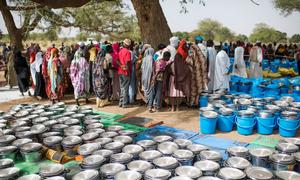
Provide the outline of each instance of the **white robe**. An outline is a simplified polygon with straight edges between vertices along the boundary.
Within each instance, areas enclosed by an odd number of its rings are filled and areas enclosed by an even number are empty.
[[[171,55],[170,58],[171,61],[173,61],[177,52],[175,47],[171,46],[173,45],[169,45],[164,49],[162,55],[165,51],[169,51]]]
[[[207,49],[208,61],[209,65],[208,70],[208,76],[209,80],[208,85],[208,91],[211,92],[213,91],[213,87],[215,74],[215,65],[216,57],[217,53],[214,47],[208,47]]]
[[[227,54],[224,50],[222,50],[217,54],[216,58],[215,67],[215,75],[214,79],[213,88],[214,91],[224,89],[229,89],[229,85],[230,77],[228,74],[230,67],[230,60]]]
[[[247,78],[247,74],[246,67],[244,59],[244,48],[240,47],[237,47],[235,50],[234,56],[234,60],[233,69],[232,75],[235,75],[240,77]]]
[[[198,46],[205,57],[207,60],[208,52],[207,47],[205,45],[201,43],[199,43]]]
[[[40,66],[42,63],[43,58],[42,56],[42,52],[37,52],[35,57],[35,61],[30,65],[30,68],[32,80],[34,85],[36,86],[36,75],[35,77],[36,72],[39,72],[40,70]]]
[[[263,58],[262,53],[262,49],[258,47],[257,50],[257,58],[258,62],[256,62],[250,61],[250,78],[259,78],[263,77],[263,73],[262,66],[260,65],[262,62]]]

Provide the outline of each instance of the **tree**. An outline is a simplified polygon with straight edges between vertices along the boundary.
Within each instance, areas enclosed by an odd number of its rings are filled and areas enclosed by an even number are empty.
[[[171,34],[174,36],[180,37],[178,38],[180,39],[184,39],[188,41],[190,40],[190,34],[191,33],[178,31]]]
[[[293,43],[300,43],[300,34],[295,34],[290,38],[290,42]]]
[[[256,42],[257,40],[261,41],[265,43],[274,42],[286,42],[287,40],[287,34],[283,32],[281,32],[271,27],[266,24],[262,23],[258,23],[260,24],[256,24],[255,29],[254,27],[253,31],[249,37],[249,40],[252,42]]]
[[[246,35],[242,34],[239,34],[233,38],[236,40],[237,42],[237,40],[245,42],[248,41],[248,37]]]
[[[282,13],[286,15],[289,15],[294,12],[300,12],[300,1],[298,0],[273,0],[273,3],[277,9],[281,10]]]
[[[222,27],[218,30],[217,30],[215,39],[216,41],[225,42],[226,40],[231,41],[234,39],[234,35],[229,28],[225,27]]]

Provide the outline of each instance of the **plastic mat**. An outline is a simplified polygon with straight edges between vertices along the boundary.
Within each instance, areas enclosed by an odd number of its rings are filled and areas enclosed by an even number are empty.
[[[102,120],[116,121],[117,120],[124,117],[124,115],[110,113],[98,111],[94,111],[94,114],[96,114],[100,115]]]
[[[273,138],[266,136],[259,136],[253,140],[250,144],[253,145],[265,146],[266,147],[275,148],[276,144],[277,145],[279,141],[279,139]]]

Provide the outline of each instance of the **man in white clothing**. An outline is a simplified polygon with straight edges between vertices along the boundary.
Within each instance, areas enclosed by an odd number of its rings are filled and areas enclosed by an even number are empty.
[[[225,51],[223,50],[221,50],[217,55],[216,57],[214,78],[213,87],[213,91],[224,90],[229,90],[229,84],[230,78],[229,74],[230,66],[230,61],[229,57]]]
[[[202,53],[205,57],[207,60],[207,48],[204,44],[204,42],[203,44],[204,38],[201,36],[196,36],[195,39],[195,44],[197,44],[200,49],[202,52]]]
[[[214,42],[212,40],[208,40],[207,43],[207,51],[208,67],[208,80],[209,78],[208,87],[208,91],[211,92],[213,91],[213,87],[215,74],[215,65],[216,57],[217,53],[214,47]]]
[[[250,58],[249,56],[250,62],[250,78],[258,78],[263,77],[262,63],[263,57],[261,46],[261,42],[259,41],[257,41],[255,46],[251,48],[250,53]]]
[[[235,75],[240,77],[247,78],[247,74],[246,67],[244,59],[244,47],[243,49],[241,41],[238,41],[236,42],[237,46],[235,49],[234,55],[234,59],[233,70],[232,75]]]

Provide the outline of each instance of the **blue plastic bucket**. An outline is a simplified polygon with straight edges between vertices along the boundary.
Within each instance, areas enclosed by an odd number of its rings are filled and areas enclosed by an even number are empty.
[[[219,115],[218,122],[218,129],[223,132],[229,132],[233,130],[234,121],[235,117],[234,115],[224,116],[226,115]]]
[[[202,107],[207,107],[208,103],[208,96],[204,95],[205,96],[200,95],[199,98],[199,105],[200,109]]]
[[[297,133],[297,129],[299,128],[300,124],[300,119],[296,120],[290,120],[283,118],[278,118],[278,123],[277,121],[279,128],[279,132],[280,136],[285,137],[295,137]]]
[[[266,118],[256,117],[257,123],[257,133],[260,134],[264,135],[268,135],[273,133],[273,129],[276,125],[276,121],[275,117],[270,117]]]
[[[216,129],[218,118],[219,117],[210,118],[204,117],[201,113],[200,118],[200,130],[202,134],[214,134],[216,133]],[[203,113],[209,112],[207,111]]]
[[[256,121],[254,117],[241,117],[237,116],[236,120],[237,130],[239,134],[244,135],[249,135],[253,134],[253,130],[255,126],[256,122]]]
[[[288,94],[289,88],[287,86],[284,86],[280,87],[280,94]]]

